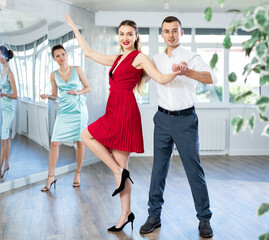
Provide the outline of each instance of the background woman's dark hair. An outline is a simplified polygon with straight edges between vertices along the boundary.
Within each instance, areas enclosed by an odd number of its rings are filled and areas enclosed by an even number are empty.
[[[0,48],[0,52],[1,50],[2,54],[6,59],[8,61],[13,58],[13,52],[12,51],[7,49],[5,46],[1,45]]]
[[[182,29],[182,26],[181,21],[177,18],[173,16],[169,16],[165,18],[162,23],[161,27],[162,27],[164,22],[169,23],[176,21],[180,24],[180,25]]]
[[[118,29],[122,26],[130,26],[134,28],[135,30],[135,34],[138,34],[138,28],[135,22],[131,20],[125,20],[121,22],[118,28]],[[145,75],[145,71],[135,88],[135,91],[142,95],[143,93],[143,86],[145,81],[145,77],[142,77]],[[139,52],[143,52],[141,50],[141,45],[139,37],[139,34],[138,37],[134,44],[135,49],[139,51]],[[123,52],[123,49],[121,45],[121,49]]]
[[[52,57],[54,57],[54,51],[60,49],[62,49],[66,52],[65,48],[60,44],[53,46],[52,49],[51,54],[52,52]]]

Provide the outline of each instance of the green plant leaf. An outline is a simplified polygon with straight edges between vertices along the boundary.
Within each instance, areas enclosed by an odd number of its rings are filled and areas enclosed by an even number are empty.
[[[252,64],[258,63],[258,59],[255,57],[253,57],[251,63]]]
[[[269,84],[269,75],[265,75],[260,78],[260,83],[261,85],[265,85]]]
[[[239,13],[242,11],[238,9],[230,9],[225,12],[227,13],[233,13],[231,12]]]
[[[266,24],[267,20],[266,13],[265,9],[264,9],[260,7],[259,7],[255,10],[255,14],[254,12],[255,16],[254,17],[258,25],[262,27]]]
[[[269,203],[263,203],[258,207],[257,211],[257,215],[260,216],[264,214],[268,211],[269,211]]]
[[[250,130],[253,131],[255,124],[255,116],[253,113],[249,119],[248,123],[249,123]]]
[[[216,53],[214,53],[210,62],[210,66],[213,70],[215,68],[218,61],[218,54]]]
[[[204,13],[204,17],[206,21],[210,22],[212,18],[212,9],[213,8],[209,7],[205,9]]]
[[[263,130],[262,135],[265,136],[269,137],[269,124],[265,126]]]
[[[264,234],[263,233],[260,237],[259,235],[259,240],[269,240],[269,232]]]
[[[249,48],[252,48],[254,46],[258,39],[257,37],[251,37],[250,39],[242,43],[241,45],[244,51],[245,50]]]
[[[246,92],[236,97],[235,101],[238,101],[245,98],[250,95],[254,93],[253,92],[249,90],[249,91]]]
[[[218,0],[219,4],[224,4],[226,0]]]
[[[248,18],[244,25],[244,30],[249,31],[253,31],[251,30],[255,29],[255,25],[254,20],[253,18],[249,18],[249,20]]]
[[[262,96],[257,100],[256,105],[258,105],[269,104],[269,98],[264,96]]]
[[[256,47],[256,52],[257,56],[261,59],[264,58],[264,57],[267,53],[267,45],[263,42],[259,43]]]
[[[234,127],[234,133],[239,133],[239,132],[241,129],[243,125],[244,121],[245,120],[241,117],[236,117],[232,119],[232,124]]]
[[[228,77],[228,81],[231,82],[236,82],[237,78],[236,74],[237,73],[233,72],[229,74]]]
[[[254,72],[259,74],[261,72],[260,67],[261,66],[257,66],[254,68],[253,69]]]
[[[260,113],[259,116],[260,120],[265,121],[263,122],[268,122],[269,120],[268,118]]]
[[[245,75],[246,71],[248,71],[250,66],[251,66],[251,64],[247,64],[244,66],[244,70],[242,75]]]
[[[230,49],[230,48],[232,45],[230,35],[231,34],[227,34],[224,39],[223,44],[223,45],[226,49]]]
[[[260,110],[258,111],[265,112],[267,108],[266,106],[263,106],[258,108]]]

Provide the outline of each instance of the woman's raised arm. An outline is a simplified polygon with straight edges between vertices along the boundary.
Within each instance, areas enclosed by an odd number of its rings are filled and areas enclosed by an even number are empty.
[[[110,66],[112,66],[117,57],[117,55],[106,55],[93,51],[85,40],[82,36],[78,29],[69,15],[70,14],[66,14],[66,20],[67,24],[71,27],[82,50],[86,57],[87,57],[94,61],[103,65]]]

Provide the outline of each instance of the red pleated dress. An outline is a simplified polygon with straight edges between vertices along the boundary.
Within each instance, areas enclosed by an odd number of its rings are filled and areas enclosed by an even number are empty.
[[[97,120],[88,126],[89,133],[98,141],[108,148],[123,151],[130,152],[143,153],[144,149],[141,119],[140,113],[133,90],[139,81],[143,73],[143,69],[137,69],[131,65],[134,59],[140,52],[136,50],[130,53],[116,66],[122,55],[118,56],[109,72],[110,94],[107,103],[105,114]],[[117,66],[117,67],[112,76],[113,69]]]

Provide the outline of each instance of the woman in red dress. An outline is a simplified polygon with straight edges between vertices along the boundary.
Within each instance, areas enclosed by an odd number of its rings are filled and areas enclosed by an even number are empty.
[[[78,42],[86,57],[90,58],[94,61],[107,66],[112,66],[109,75],[110,92],[108,100],[105,114],[96,121],[91,124],[82,132],[81,137],[82,141],[88,146],[90,150],[110,168],[114,175],[117,188],[112,195],[113,196],[120,192],[121,206],[121,215],[116,225],[108,229],[110,231],[121,231],[126,224],[131,222],[133,227],[134,214],[131,211],[130,203],[131,195],[131,180],[128,168],[128,161],[130,152],[144,153],[141,119],[139,109],[133,91],[135,87],[142,88],[144,77],[142,77],[144,70],[149,77],[161,84],[167,83],[174,79],[180,72],[172,72],[172,68],[170,74],[164,75],[159,72],[147,56],[141,53],[138,30],[134,21],[127,20],[123,21],[120,25],[118,30],[119,40],[123,55],[106,55],[93,51],[89,46],[80,33],[69,15],[66,15],[66,21],[74,32]]]

